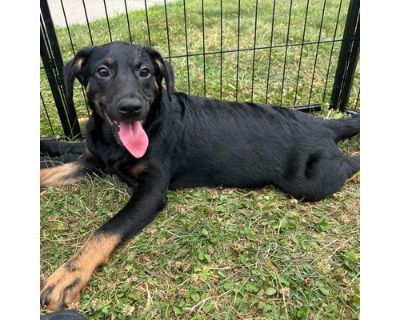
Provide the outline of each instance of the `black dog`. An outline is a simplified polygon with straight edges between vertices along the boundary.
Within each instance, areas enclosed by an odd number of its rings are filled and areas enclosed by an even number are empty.
[[[80,159],[63,165],[41,170],[41,186],[60,185],[76,182],[81,175],[97,169],[115,174],[134,188],[134,195],[122,210],[95,232],[74,257],[60,267],[47,281],[41,293],[41,303],[51,309],[61,309],[76,299],[98,266],[106,263],[114,250],[149,224],[166,204],[167,190],[194,186],[259,187],[271,184],[300,200],[317,201],[339,190],[345,183],[347,179],[359,171],[359,156],[350,157],[342,155],[336,144],[338,140],[350,137],[359,133],[359,117],[340,120],[323,120],[301,112],[284,108],[251,103],[226,102],[208,99],[175,92],[172,67],[152,48],[118,42],[102,46],[86,48],[78,52],[73,60],[66,64],[64,72],[67,99],[72,99],[73,83],[75,76],[85,88],[88,100],[93,111],[87,126],[86,151]],[[53,154],[68,147],[44,141],[42,147],[44,151],[52,150]],[[73,158],[82,151],[82,145],[76,145]],[[161,87],[164,78],[166,88]]]

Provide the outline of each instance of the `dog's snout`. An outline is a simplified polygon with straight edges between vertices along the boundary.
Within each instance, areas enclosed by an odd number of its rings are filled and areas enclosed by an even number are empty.
[[[139,100],[140,99],[136,99],[132,98],[134,99],[125,99],[120,102],[118,108],[119,113],[123,116],[126,117],[133,117],[137,116],[141,113],[142,109],[142,106]]]

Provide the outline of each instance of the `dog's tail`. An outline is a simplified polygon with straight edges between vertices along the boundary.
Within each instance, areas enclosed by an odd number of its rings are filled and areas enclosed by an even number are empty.
[[[359,134],[360,130],[360,117],[359,115],[355,115],[350,118],[347,118],[335,120],[328,119],[330,120],[324,120],[325,125],[331,129],[334,133],[334,137],[335,141],[337,141],[349,138]]]

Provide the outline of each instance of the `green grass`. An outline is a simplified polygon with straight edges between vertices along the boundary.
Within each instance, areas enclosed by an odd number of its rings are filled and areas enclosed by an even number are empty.
[[[321,319],[358,319],[359,304],[359,180],[355,179],[346,185],[340,192],[318,203],[300,203],[270,187],[253,190],[195,188],[168,193],[169,204],[156,220],[126,246],[118,251],[109,264],[98,272],[83,293],[79,303],[73,306],[92,319]],[[125,204],[129,196],[129,189],[115,178],[87,178],[78,185],[45,190],[41,196],[41,260],[42,280],[77,251],[89,234],[107,220]],[[341,148],[351,153],[358,149],[358,138],[343,144]]]
[[[355,178],[335,195],[317,203],[303,203],[295,201],[272,187],[254,190],[197,188],[168,192],[169,205],[150,226],[116,253],[110,263],[98,271],[82,294],[80,301],[72,306],[83,313],[90,319],[357,319],[359,315],[359,179]],[[76,185],[59,188],[49,188],[41,193],[41,281],[47,277],[76,251],[93,231],[118,211],[129,199],[129,188],[113,177],[91,177]],[[182,4],[174,3],[167,6],[170,25],[171,55],[185,53]],[[187,1],[189,32],[189,53],[202,52],[201,1]],[[219,2],[205,0],[206,50],[219,50]],[[163,6],[149,8],[152,42],[164,54],[168,55]],[[235,48],[237,36],[237,1],[224,2],[224,49]],[[252,51],[240,54],[239,89],[238,100],[251,100],[252,64]],[[253,47],[254,1],[241,0],[241,47]],[[279,103],[281,86],[284,50],[273,49],[272,56],[269,101]],[[300,48],[288,49],[288,59],[283,105],[293,103]],[[316,46],[304,49],[298,103],[307,103]],[[256,51],[256,60],[254,101],[265,101],[265,85],[269,50]],[[235,99],[236,53],[223,55],[223,99]],[[312,102],[322,102],[330,45],[320,45],[321,60],[316,69]],[[269,45],[271,1],[260,1],[257,46]],[[206,59],[207,96],[219,98],[219,54]],[[274,44],[284,43],[286,39],[288,2],[277,1]],[[203,95],[203,57],[189,58],[191,93]],[[301,42],[305,1],[294,1],[290,42]],[[147,29],[144,11],[129,13],[135,42],[147,44]],[[322,6],[320,1],[311,1],[306,41],[317,40]],[[332,36],[339,1],[328,1],[321,39],[328,39]],[[125,15],[110,19],[113,40],[128,40]],[[172,60],[177,76],[178,90],[188,91],[185,57]],[[109,41],[105,20],[91,23],[94,40],[97,44]],[[71,26],[71,32],[77,49],[89,44],[87,29],[81,26]],[[58,29],[59,39],[65,60],[72,57],[66,29]],[[359,151],[359,138],[355,138],[340,145],[345,154]],[[80,118],[88,115],[81,92],[77,85],[76,102]],[[41,90],[49,109],[53,108],[48,84],[42,76]],[[56,132],[61,132],[54,110],[49,110]],[[44,117],[40,134],[46,135],[51,132]],[[335,45],[331,69],[335,69],[339,45]],[[325,110],[319,116],[330,117],[342,116]],[[343,23],[348,1],[343,1],[341,19]],[[326,88],[329,94],[333,79],[332,74]],[[359,86],[358,73],[355,82]]]

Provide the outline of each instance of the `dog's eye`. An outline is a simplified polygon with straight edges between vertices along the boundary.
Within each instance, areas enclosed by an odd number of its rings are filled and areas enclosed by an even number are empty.
[[[106,67],[102,66],[97,69],[97,72],[98,76],[103,77],[101,78],[106,78],[110,76],[110,72],[109,71]]]
[[[139,74],[141,78],[142,77],[145,78],[149,77],[150,73],[149,69],[146,68],[142,68],[144,69],[141,69]]]

